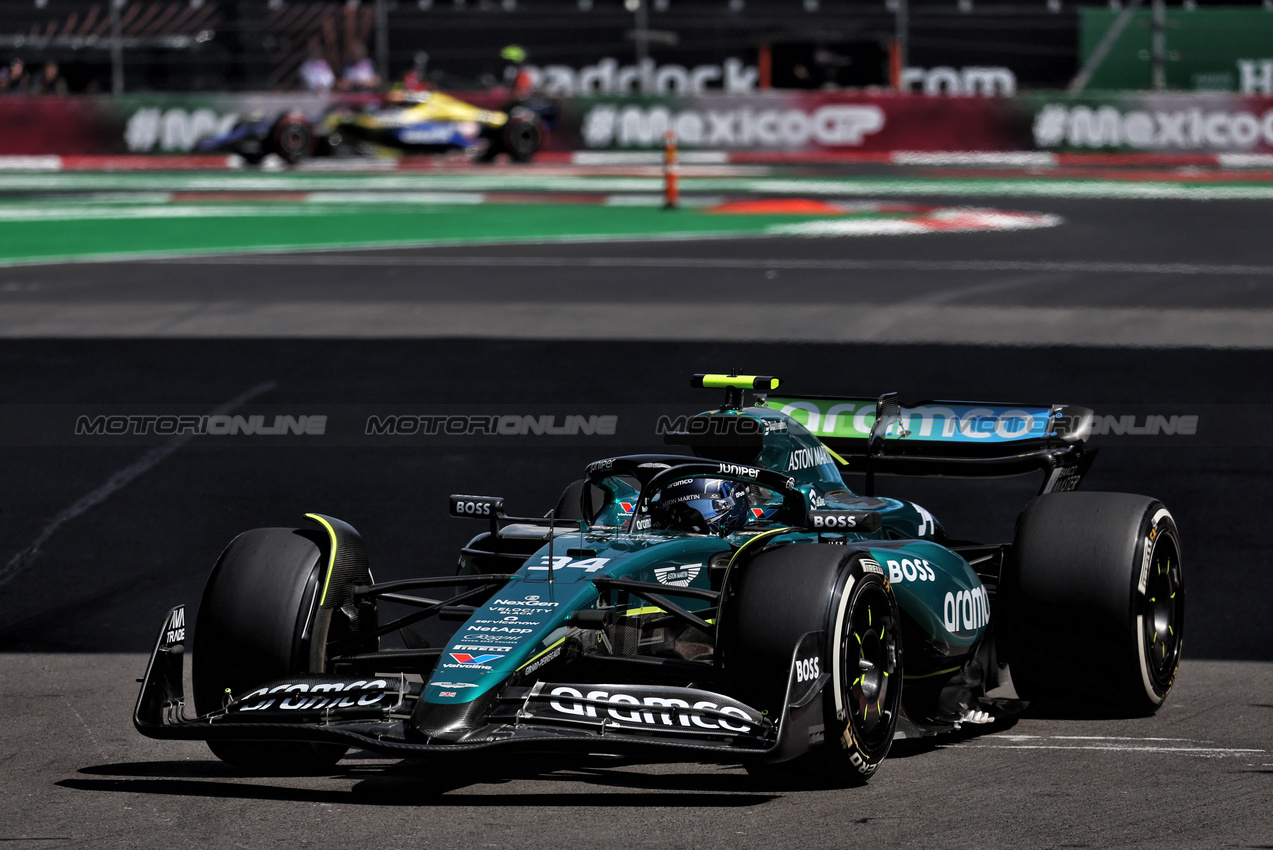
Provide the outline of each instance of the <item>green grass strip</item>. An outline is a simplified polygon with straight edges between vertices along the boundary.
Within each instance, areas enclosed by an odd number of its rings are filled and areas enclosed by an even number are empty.
[[[696,238],[762,233],[769,225],[815,219],[819,216],[711,215],[692,210],[666,211],[654,208],[551,204],[527,205],[297,206],[262,204],[259,214],[218,216],[212,204],[206,216],[61,219],[38,221],[7,221],[0,225],[0,263],[12,264],[38,261],[271,250],[570,240],[656,238]]]

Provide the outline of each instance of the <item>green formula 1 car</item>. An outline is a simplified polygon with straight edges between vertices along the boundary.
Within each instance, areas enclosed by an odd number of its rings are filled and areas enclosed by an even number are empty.
[[[151,738],[205,739],[217,757],[246,769],[307,771],[330,766],[351,746],[391,756],[458,757],[484,750],[638,753],[649,758],[763,766],[788,762],[837,782],[863,782],[875,772],[896,738],[923,737],[1010,717],[1034,701],[1085,713],[1148,714],[1158,709],[1174,682],[1182,644],[1184,592],[1179,535],[1169,510],[1152,497],[1075,491],[1093,457],[1085,447],[1093,413],[1075,407],[927,402],[903,406],[894,394],[871,399],[776,396],[776,378],[699,374],[695,385],[726,390],[721,408],[673,421],[664,438],[693,452],[612,457],[592,463],[545,518],[508,517],[500,497],[453,495],[449,512],[489,525],[462,550],[458,575],[375,583],[358,532],[339,519],[311,513],[312,529],[266,528],[244,532],[227,547],[211,572],[189,643],[184,605],[171,609],[164,622],[136,706],[135,725]],[[874,494],[876,474],[1006,475],[1042,470],[1044,486],[1020,516],[1012,543],[957,541],[920,505]],[[433,616],[456,627],[445,646],[429,646],[411,627]],[[183,660],[187,644],[193,648],[194,718],[185,711]],[[843,469],[865,474],[864,494],[852,493],[841,478]],[[398,632],[405,647],[381,650],[380,638]]]

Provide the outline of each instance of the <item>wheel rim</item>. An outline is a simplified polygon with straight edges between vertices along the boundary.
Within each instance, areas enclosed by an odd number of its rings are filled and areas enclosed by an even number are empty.
[[[1141,611],[1141,623],[1146,669],[1157,691],[1162,694],[1172,683],[1178,664],[1182,644],[1184,593],[1179,553],[1173,538],[1164,534],[1155,546],[1151,557]]]
[[[539,140],[539,131],[533,124],[523,123],[513,129],[509,143],[510,151],[516,156],[527,156],[534,153],[538,146]]]
[[[282,128],[279,138],[279,146],[282,153],[285,157],[293,159],[298,158],[305,153],[309,145],[310,137],[308,129],[302,125],[296,124],[289,124]]]
[[[868,586],[859,595],[852,606],[843,638],[844,680],[847,684],[846,700],[850,724],[857,739],[869,749],[891,741],[893,722],[901,680],[898,670],[898,645],[897,624],[889,597],[881,587]]]

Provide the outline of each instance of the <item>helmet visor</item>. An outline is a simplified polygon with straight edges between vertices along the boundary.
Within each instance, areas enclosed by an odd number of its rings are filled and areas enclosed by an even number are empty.
[[[685,501],[678,503],[697,512],[706,520],[712,522],[727,513],[732,503],[728,500],[704,498]]]

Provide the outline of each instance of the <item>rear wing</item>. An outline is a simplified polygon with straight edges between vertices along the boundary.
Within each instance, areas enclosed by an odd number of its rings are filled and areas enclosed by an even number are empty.
[[[1084,446],[1093,426],[1091,409],[1062,405],[1047,406],[936,400],[902,403],[895,392],[873,399],[771,394],[765,402],[801,423],[835,453],[842,470],[867,474],[867,495],[873,494],[873,474],[973,477],[1002,477],[1042,471],[1045,477],[1040,493],[1075,490],[1096,454]]]

